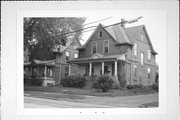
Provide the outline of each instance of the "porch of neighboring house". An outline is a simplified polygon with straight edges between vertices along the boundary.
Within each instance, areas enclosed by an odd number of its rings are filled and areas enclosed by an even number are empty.
[[[45,86],[51,85],[55,85],[55,69],[57,69],[57,66],[55,65],[55,61],[51,60],[52,61],[44,61],[34,60],[33,62],[24,64],[24,84],[27,85],[39,84]]]

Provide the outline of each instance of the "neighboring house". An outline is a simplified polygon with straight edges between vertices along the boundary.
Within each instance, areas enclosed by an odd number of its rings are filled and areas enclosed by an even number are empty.
[[[50,85],[54,85],[60,83],[60,80],[66,76],[68,76],[70,71],[72,74],[77,74],[77,65],[75,65],[71,67],[71,72],[70,70],[69,72],[69,66],[67,62],[69,60],[71,60],[78,57],[78,50],[76,50],[76,48],[81,46],[82,45],[78,42],[80,41],[73,41],[69,40],[66,45],[67,46],[56,46],[54,50],[54,54],[56,54],[56,59],[54,60],[43,61],[39,60],[35,60],[32,62],[25,61],[24,64],[24,76],[25,84],[31,84],[33,79],[35,78],[37,80],[43,81],[42,84],[44,86]],[[27,60],[25,55],[25,58],[23,59]]]
[[[108,27],[103,27],[100,23],[87,41],[82,47],[78,48],[79,52],[79,57],[73,60],[69,60],[70,66],[75,64],[79,66],[77,75],[78,74],[89,76],[97,76],[105,74],[110,76],[114,81],[118,83],[118,76],[124,77],[128,84],[136,84],[140,83],[146,85],[152,84],[155,82],[156,64],[156,53],[153,47],[145,27],[144,25],[126,28],[120,25],[116,25]]]

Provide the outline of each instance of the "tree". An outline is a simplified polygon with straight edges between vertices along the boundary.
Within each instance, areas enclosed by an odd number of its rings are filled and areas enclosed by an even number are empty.
[[[52,53],[53,47],[56,45],[65,45],[68,40],[68,39],[72,39],[72,41],[76,41],[76,40],[80,39],[81,35],[81,31],[76,32],[72,32],[79,30],[83,28],[83,23],[85,22],[85,18],[77,18],[73,17],[63,18],[59,17],[61,18],[24,18],[24,50],[28,48],[29,54],[30,52],[30,61],[35,60],[33,59],[45,60],[54,59],[54,57]]]

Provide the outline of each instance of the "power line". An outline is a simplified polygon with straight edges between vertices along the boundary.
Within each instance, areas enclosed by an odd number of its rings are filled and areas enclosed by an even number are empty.
[[[104,19],[92,22],[82,25],[84,26],[95,23],[107,20],[108,19],[112,18],[112,16],[110,17],[104,18]]]

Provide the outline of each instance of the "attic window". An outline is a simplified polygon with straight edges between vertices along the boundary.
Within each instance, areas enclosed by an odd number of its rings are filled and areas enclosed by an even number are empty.
[[[134,43],[134,55],[137,56],[137,45],[138,44]]]
[[[151,58],[151,50],[148,50],[148,60],[152,59]]]
[[[68,51],[66,51],[66,61],[68,61],[69,60],[69,56],[70,52]]]
[[[99,38],[102,38],[102,31],[100,31],[99,34]]]

